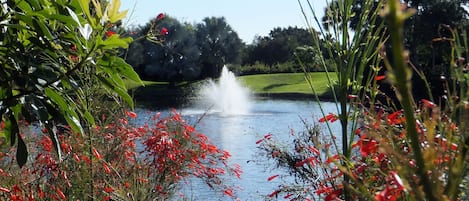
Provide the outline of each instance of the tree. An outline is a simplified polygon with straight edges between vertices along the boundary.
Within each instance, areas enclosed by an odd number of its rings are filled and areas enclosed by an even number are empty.
[[[413,1],[407,0],[404,5],[417,11],[408,21],[405,28],[406,46],[410,51],[410,58],[414,65],[423,70],[430,77],[440,76],[442,74],[448,74],[448,68],[440,65],[445,63],[449,63],[450,56],[449,51],[450,46],[447,40],[445,40],[453,37],[449,29],[457,30],[461,33],[468,31],[469,25],[468,13],[464,7],[469,1],[465,0],[443,1],[439,0],[423,1]]]
[[[228,63],[235,64],[239,64],[241,61],[241,52],[244,45],[236,33],[226,21],[224,17],[208,17],[203,19],[203,23],[196,24],[196,32],[197,44],[201,52],[200,62],[202,66],[202,77],[210,77],[214,78],[219,76],[223,65]]]
[[[133,37],[139,38],[130,45],[127,56],[127,60],[139,74],[144,79],[148,80],[176,82],[186,80],[193,80],[199,77],[201,72],[199,65],[200,52],[197,46],[193,29],[190,24],[181,24],[177,19],[167,16],[162,19],[157,19],[153,20],[137,30],[137,34]],[[147,36],[147,33],[158,36],[158,41],[154,41],[151,36]]]
[[[401,3],[402,9],[414,9],[415,13],[406,22],[404,29],[405,44],[409,52],[409,61],[416,67],[415,70],[423,73],[429,82],[433,95],[438,96],[442,95],[443,91],[440,77],[449,75],[449,68],[446,64],[450,63],[451,57],[451,46],[454,30],[461,34],[467,34],[469,26],[468,12],[465,8],[469,2],[468,0],[456,0],[452,1],[436,0],[406,0]],[[377,19],[376,23],[368,22],[370,23],[360,25],[358,16],[367,9],[361,9],[367,0],[353,0],[352,9],[353,15],[350,20],[349,27],[356,31],[370,28],[377,23],[381,23],[383,19]],[[339,22],[334,21],[335,9],[339,6],[335,0],[326,9],[327,15],[323,19],[323,23],[326,28],[331,24]],[[421,88],[416,88],[414,92],[416,98],[427,98],[427,92]],[[418,76],[413,76],[414,85],[425,86],[422,79]],[[379,1],[374,1],[374,7],[379,6]],[[391,48],[387,44],[386,49]]]
[[[313,46],[313,39],[310,32],[308,30],[296,27],[289,27],[287,28],[274,28],[269,34],[269,36],[261,37],[256,38],[252,46],[248,48],[249,53],[246,63],[253,64],[257,61],[259,61],[268,65],[271,66],[275,64],[282,63],[295,60],[294,53],[297,47],[306,45],[309,46]]]
[[[120,48],[126,48],[132,39],[123,37],[113,31],[113,24],[118,24],[121,19],[125,17],[127,11],[119,12],[120,0],[106,1],[81,1],[76,0],[68,1],[54,1],[12,0],[0,4],[0,17],[3,21],[0,25],[0,38],[2,45],[0,49],[0,62],[2,66],[0,70],[0,117],[1,124],[0,137],[5,139],[13,146],[17,141],[17,161],[20,166],[25,165],[28,155],[26,146],[20,134],[20,122],[39,122],[52,139],[59,157],[61,149],[55,131],[57,122],[63,122],[75,132],[83,133],[94,124],[94,117],[86,104],[94,98],[87,96],[86,82],[96,83],[95,87],[110,94],[116,94],[133,107],[133,102],[126,89],[123,79],[128,79],[141,82],[138,76],[124,60],[117,56]]]

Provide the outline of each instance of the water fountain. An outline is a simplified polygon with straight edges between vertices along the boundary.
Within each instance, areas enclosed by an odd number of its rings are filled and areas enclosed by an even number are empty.
[[[223,115],[238,115],[249,114],[250,108],[250,93],[248,89],[240,84],[233,73],[225,66],[224,66],[222,70],[221,76],[218,81],[210,80],[201,89],[200,95],[203,102],[211,108],[211,111],[219,113]]]

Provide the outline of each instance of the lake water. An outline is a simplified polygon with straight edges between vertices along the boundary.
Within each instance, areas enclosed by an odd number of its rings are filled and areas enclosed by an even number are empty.
[[[309,122],[316,122],[321,114],[317,103],[313,101],[297,100],[284,100],[258,99],[253,101],[251,112],[247,114],[239,115],[227,115],[214,111],[209,111],[196,126],[197,131],[205,134],[216,145],[221,149],[229,151],[232,155],[230,162],[239,164],[243,171],[240,180],[235,179],[229,182],[240,188],[238,195],[241,200],[262,200],[264,196],[270,194],[277,185],[276,180],[269,182],[267,178],[275,174],[279,174],[278,170],[267,169],[265,164],[261,164],[251,161],[261,159],[256,156],[257,151],[255,142],[268,133],[272,134],[274,138],[288,141],[291,131],[298,132],[304,129],[304,125],[300,119],[305,119]],[[184,194],[191,200],[231,200],[218,193],[212,192],[207,185],[196,180],[191,180],[190,184],[183,184]],[[185,106],[177,109],[189,123],[195,123],[203,114],[207,112],[207,109],[199,106]],[[152,112],[164,112],[170,110],[167,108],[159,108],[139,106],[136,111],[139,115],[139,117],[144,118]],[[322,107],[326,113],[331,112],[336,113],[336,108],[334,103],[323,102]],[[334,123],[336,128],[337,123]]]

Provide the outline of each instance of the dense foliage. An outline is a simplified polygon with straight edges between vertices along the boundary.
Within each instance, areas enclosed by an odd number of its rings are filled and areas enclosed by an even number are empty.
[[[168,16],[162,18],[157,18],[137,30],[131,31],[136,34],[131,35],[137,39],[131,44],[126,57],[127,61],[130,63],[143,79],[148,80],[170,81],[175,82],[185,80],[193,80],[199,77],[201,72],[199,64],[199,60],[201,52],[197,46],[196,35],[189,25],[181,23],[175,19]],[[158,36],[155,42],[154,35]]]
[[[17,160],[21,167],[27,160],[27,150],[18,128],[20,123],[37,121],[48,130],[56,149],[60,153],[56,136],[54,132],[57,123],[65,123],[75,132],[84,133],[88,126],[94,124],[94,118],[87,104],[92,101],[87,94],[86,84],[98,83],[102,90],[116,94],[132,106],[133,102],[126,90],[123,79],[129,79],[140,83],[139,77],[125,61],[117,55],[118,48],[126,48],[132,39],[127,37],[122,37],[113,31],[115,24],[125,17],[126,12],[119,12],[119,1],[101,3],[101,1],[75,0],[73,1],[7,1],[1,3],[0,16],[2,20],[0,35],[1,42],[0,55],[2,66],[0,70],[0,115],[3,127],[0,136],[12,145],[18,142]]]
[[[238,74],[293,72],[302,72],[302,65],[306,65],[314,71],[322,70],[317,56],[326,45],[317,48],[313,46],[314,41],[307,29],[295,27],[281,28],[276,28],[270,32],[269,36],[257,37],[250,46],[243,43],[237,34],[223,17],[206,17],[202,23],[190,24],[180,22],[174,18],[167,16],[163,18],[151,21],[144,26],[131,28],[126,31],[136,40],[131,44],[125,58],[134,68],[137,73],[145,80],[165,81],[174,82],[219,77],[223,65],[229,65],[232,70]],[[159,35],[159,39],[163,40],[165,44],[161,44],[160,40],[156,41],[146,35],[150,32]],[[328,58],[326,53],[324,58]]]
[[[417,10],[406,8],[407,4],[400,1],[360,1],[364,12],[357,15],[353,11],[354,0],[338,0],[329,9],[329,20],[326,26],[332,26],[323,33],[328,33],[341,43],[330,46],[330,52],[336,55],[333,61],[336,68],[338,80],[338,89],[335,94],[337,111],[329,113],[322,112],[313,127],[305,122],[306,128],[298,133],[292,132],[293,141],[284,143],[277,141],[275,135],[268,134],[256,142],[264,157],[275,162],[273,175],[266,180],[284,179],[281,185],[265,198],[273,200],[282,197],[289,200],[431,200],[468,200],[469,163],[468,106],[468,80],[465,60],[468,46],[466,35],[459,36],[457,29],[447,29],[451,32],[447,37],[449,57],[445,66],[449,79],[442,79],[445,87],[441,92],[447,99],[439,104],[413,95],[413,88],[424,92],[431,93],[425,86],[413,85],[411,80],[414,68],[406,51],[405,20],[410,20]],[[368,27],[352,35],[348,27],[352,19],[360,19],[355,22],[357,26]],[[369,68],[369,75],[360,78],[354,72]],[[382,91],[384,84],[392,85],[393,91]],[[341,130],[336,132],[333,127],[339,126]],[[375,19],[377,23],[370,23],[368,19]],[[383,51],[388,44],[389,52]],[[420,78],[425,79],[424,75],[416,74]],[[378,28],[384,25],[380,22],[385,22],[384,29]],[[308,0],[305,6],[311,8]],[[369,57],[359,56],[367,53]],[[377,99],[379,95],[385,99]],[[350,62],[354,67],[350,68]]]
[[[136,39],[130,46],[126,59],[136,70],[143,79],[174,82],[200,79],[219,76],[223,65],[230,63],[235,64],[240,63],[240,58],[243,45],[236,32],[233,31],[224,18],[205,18],[203,23],[194,25],[187,24],[183,24],[174,18],[167,16],[164,18],[152,21],[142,27],[136,28],[130,31]],[[159,35],[163,43],[156,42],[146,36],[150,31]]]
[[[421,1],[409,0],[405,0],[402,4],[403,9],[413,10],[414,14],[405,22],[404,29],[404,43],[409,52],[409,60],[417,74],[425,76],[413,76],[414,85],[425,86],[425,80],[429,80],[430,89],[432,93],[428,93],[420,88],[414,90],[415,95],[422,98],[432,98],[433,95],[437,100],[443,93],[443,82],[440,81],[441,76],[446,76],[450,74],[447,64],[451,62],[452,56],[451,46],[453,34],[453,30],[458,30],[458,37],[468,34],[469,26],[469,17],[467,8],[469,1],[465,0],[444,1],[438,0]],[[348,24],[350,28],[356,31],[369,29],[374,23],[369,21],[364,24],[359,24],[361,14],[370,15],[363,7],[367,1],[363,0],[354,0],[350,11],[356,14],[351,16]],[[333,23],[340,23],[332,17],[338,14],[333,10],[337,10],[337,1],[333,1],[326,9],[327,15],[323,17],[322,22],[326,28],[330,28]],[[389,52],[391,47],[389,41],[384,49]],[[379,1],[373,1],[373,7],[379,6]],[[382,23],[383,19],[378,19],[378,23]],[[386,92],[392,92],[392,90],[386,90]]]
[[[209,77],[217,77],[222,66],[226,64],[239,75],[265,73],[300,72],[305,68],[311,71],[325,71],[320,58],[324,59],[329,66],[334,65],[328,47],[337,42],[337,35],[322,35],[319,40],[319,46],[315,46],[314,35],[321,35],[314,30],[295,27],[275,28],[266,36],[258,36],[249,44],[244,44],[223,17],[207,17],[201,23],[189,24],[182,24],[172,17],[167,20],[182,25],[176,30],[171,28],[165,38],[175,44],[163,47],[144,40],[137,40],[133,43],[127,59],[136,69],[140,76],[146,79],[168,81],[175,81],[201,79]],[[439,81],[440,74],[449,74],[444,66],[449,60],[450,47],[446,43],[451,34],[451,29],[468,30],[468,19],[467,12],[464,8],[468,1],[446,1],[434,0],[432,1],[404,1],[405,8],[415,8],[417,12],[406,22],[405,31],[405,43],[410,52],[410,60],[416,68],[419,73],[426,75],[434,94],[441,89],[442,85]],[[373,19],[367,7],[367,1],[359,0],[354,0],[351,4],[350,14],[344,27],[332,26],[342,22],[341,17],[335,10],[343,8],[335,1],[331,1],[329,5],[325,10],[326,15],[321,19],[324,30],[332,30],[336,28],[365,31],[383,23],[382,19]],[[159,33],[161,28],[173,26],[162,23],[152,27],[153,21],[142,27],[128,30],[129,33],[135,33],[137,38],[147,33],[149,28],[153,27],[155,33]],[[425,85],[420,76],[414,76],[414,82],[418,85]],[[377,9],[380,1],[372,1],[370,9]],[[426,97],[424,90],[414,90],[419,96]],[[362,14],[367,17],[364,23],[360,23]],[[155,62],[155,59],[168,60],[162,63]],[[365,68],[365,74],[369,73]],[[328,69],[333,70],[334,66]]]
[[[144,125],[134,125],[133,121],[137,118],[135,113],[126,111],[127,116],[120,118],[103,118],[102,121],[107,123],[94,127],[87,136],[76,133],[64,133],[58,136],[63,154],[63,158],[59,160],[53,150],[53,141],[45,131],[39,132],[22,127],[28,134],[25,138],[28,147],[33,151],[32,156],[33,160],[21,169],[15,168],[13,153],[13,149],[5,153],[0,152],[0,199],[16,201],[33,200],[165,200],[178,196],[191,196],[178,193],[181,189],[180,182],[186,182],[193,177],[200,179],[217,193],[235,199],[237,189],[224,183],[226,176],[240,177],[241,171],[238,165],[231,165],[227,162],[231,156],[226,150],[220,150],[217,146],[213,145],[205,135],[196,131],[194,127],[187,124],[176,111],[165,117],[158,113],[148,117]]]
[[[132,38],[123,33],[120,20],[126,16],[126,11],[119,11],[120,1],[81,0],[55,1],[17,0],[0,2],[0,37],[1,41],[0,58],[2,65],[0,71],[0,200],[22,201],[27,200],[169,200],[180,190],[180,183],[194,177],[201,179],[211,188],[231,198],[236,199],[236,189],[224,183],[227,175],[239,178],[241,171],[239,167],[228,164],[230,153],[213,145],[205,135],[198,132],[184,121],[176,111],[162,117],[158,114],[145,120],[144,125],[129,122],[137,117],[135,113],[127,110],[133,107],[133,100],[127,92],[125,83],[129,81],[142,85],[138,75],[122,57]],[[176,24],[172,27],[168,26],[155,33],[149,30],[144,38],[160,44],[169,33],[169,28],[178,29],[180,25]],[[164,15],[159,15],[152,26],[163,20]],[[164,44],[176,48],[169,43]]]

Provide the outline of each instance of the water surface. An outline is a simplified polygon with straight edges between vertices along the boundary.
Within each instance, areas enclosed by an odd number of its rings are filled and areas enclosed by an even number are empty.
[[[294,133],[301,131],[305,126],[300,119],[305,119],[309,122],[317,121],[321,115],[318,104],[312,101],[298,100],[281,100],[259,99],[252,102],[251,112],[245,114],[235,115],[225,114],[220,111],[210,110],[205,106],[201,107],[196,105],[176,108],[184,117],[188,122],[193,124],[197,122],[196,128],[198,131],[207,135],[210,140],[221,149],[229,151],[232,154],[231,163],[236,163],[240,165],[243,171],[240,180],[228,181],[241,188],[238,195],[241,200],[262,200],[262,197],[271,193],[275,187],[280,184],[275,181],[268,182],[267,177],[281,173],[276,170],[266,169],[265,165],[260,164],[252,161],[260,159],[256,154],[258,153],[255,142],[263,136],[268,133],[272,134],[274,138],[281,139],[288,143],[292,129]],[[191,184],[184,184],[184,190],[186,195],[192,200],[231,200],[222,196],[218,193],[214,193],[204,184],[196,180],[191,180]],[[139,118],[145,118],[149,113],[168,110],[163,108],[158,109],[146,107],[140,107],[136,110],[139,114]],[[336,112],[334,103],[323,102],[322,106],[326,113],[331,112]],[[198,121],[203,116],[199,123]]]

